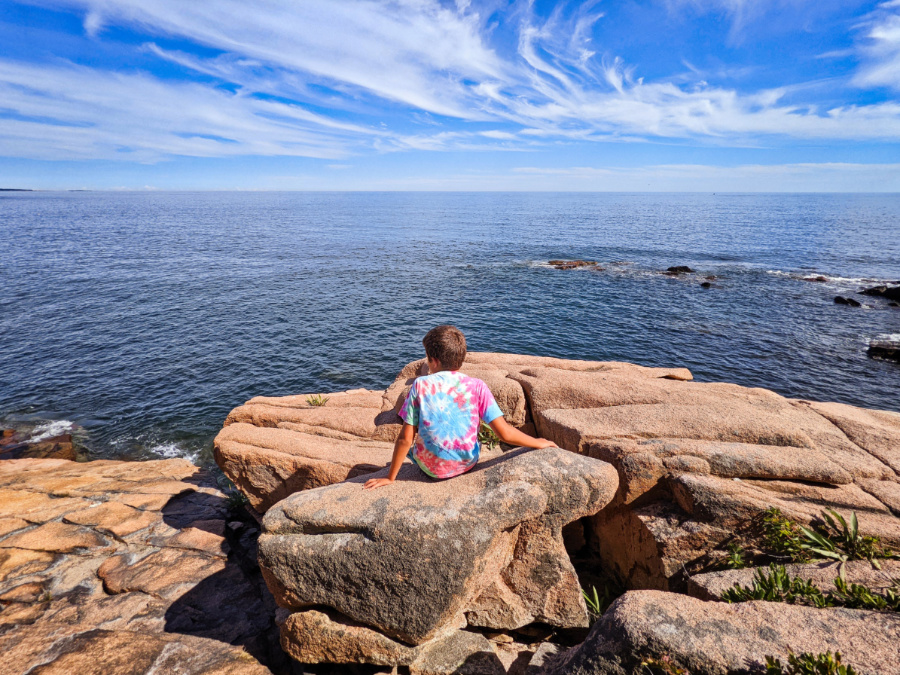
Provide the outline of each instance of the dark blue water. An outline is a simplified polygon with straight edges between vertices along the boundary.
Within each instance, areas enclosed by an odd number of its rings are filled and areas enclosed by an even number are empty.
[[[81,425],[83,441],[95,456],[203,455],[229,409],[252,396],[384,387],[404,363],[421,356],[421,337],[433,325],[450,322],[465,330],[471,350],[489,350],[689,367],[697,378],[768,387],[786,395],[900,410],[900,366],[865,357],[869,338],[900,332],[900,310],[858,295],[870,308],[837,307],[832,300],[876,281],[900,279],[900,195],[737,195],[314,193],[0,193],[0,421],[8,425],[53,420]],[[557,271],[542,264],[552,258],[588,258],[604,262],[605,271]],[[677,280],[658,274],[670,265],[689,265],[703,274]],[[828,276],[826,284],[799,280],[812,272]],[[720,276],[711,290],[699,287],[704,275]]]

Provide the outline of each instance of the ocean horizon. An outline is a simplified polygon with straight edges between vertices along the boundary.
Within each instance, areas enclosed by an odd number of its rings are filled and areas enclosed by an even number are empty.
[[[374,192],[166,191],[5,191],[0,198],[0,354],[0,421],[5,426],[30,426],[35,437],[73,429],[90,456],[140,458],[179,456],[209,462],[211,442],[229,409],[253,396],[327,392],[361,387],[384,388],[405,363],[421,357],[421,336],[438,323],[454,323],[466,333],[471,351],[495,351],[691,368],[696,379],[765,387],[790,397],[837,401],[872,408],[900,410],[900,365],[866,357],[869,340],[900,333],[900,309],[858,292],[866,287],[900,280],[900,196],[895,194],[805,193]],[[560,271],[547,263],[557,258],[597,261],[596,267]],[[835,305],[835,296],[856,297],[862,307]],[[689,266],[693,273],[668,277],[670,266]]]

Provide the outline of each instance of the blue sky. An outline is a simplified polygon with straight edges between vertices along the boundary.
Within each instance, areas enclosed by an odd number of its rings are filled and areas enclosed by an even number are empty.
[[[900,190],[900,0],[607,0],[599,2],[473,0],[0,0],[0,187],[123,189],[893,191]]]

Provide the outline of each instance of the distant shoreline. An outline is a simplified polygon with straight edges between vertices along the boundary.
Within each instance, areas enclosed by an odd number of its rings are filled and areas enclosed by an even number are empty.
[[[31,192],[35,190],[30,189],[8,188],[0,188],[0,192]]]

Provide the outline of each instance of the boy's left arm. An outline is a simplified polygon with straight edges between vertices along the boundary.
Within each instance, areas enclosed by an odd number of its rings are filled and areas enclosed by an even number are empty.
[[[384,478],[373,478],[368,480],[364,485],[364,489],[372,489],[384,486],[393,483],[414,440],[417,431],[417,427],[404,423],[396,441],[389,471],[388,477]]]
[[[554,442],[541,438],[535,438],[511,426],[501,415],[489,422],[489,425],[497,435],[501,441],[510,445],[517,446],[540,449],[541,448],[558,447]]]

